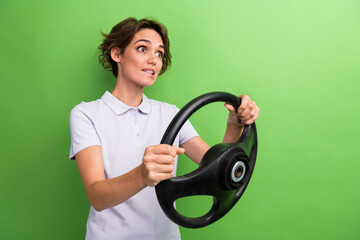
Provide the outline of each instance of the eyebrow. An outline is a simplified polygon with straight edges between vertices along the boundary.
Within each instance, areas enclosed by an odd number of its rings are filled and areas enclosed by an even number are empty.
[[[139,40],[135,42],[135,44],[139,42],[145,42],[151,44],[151,41],[146,39],[139,39]],[[164,49],[166,48],[162,45],[159,45],[159,47]]]

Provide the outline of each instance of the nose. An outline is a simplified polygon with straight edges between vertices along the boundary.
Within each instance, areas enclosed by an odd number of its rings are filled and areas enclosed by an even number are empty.
[[[157,60],[155,55],[153,54],[149,54],[148,58],[147,63],[155,66],[157,64]]]

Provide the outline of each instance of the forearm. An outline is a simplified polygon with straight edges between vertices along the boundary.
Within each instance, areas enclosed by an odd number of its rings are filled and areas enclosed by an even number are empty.
[[[205,153],[210,149],[209,145],[205,142],[198,136],[194,137],[189,140],[181,145],[181,147],[182,147],[186,150],[185,153],[192,161],[199,165],[200,162]]]
[[[237,141],[241,135],[244,128],[244,125],[240,123],[238,124],[229,124],[228,122],[226,129],[222,143],[233,143]]]
[[[209,149],[209,145],[204,142],[201,138],[197,136],[192,138],[186,142],[181,145],[185,150],[185,154],[193,161],[197,164],[199,164],[201,160],[204,155]],[[228,122],[223,140],[223,143],[233,143],[237,141],[241,135],[243,130],[243,124],[239,123],[240,124],[229,124]]]
[[[97,211],[101,211],[108,208],[113,207],[117,205],[122,203],[145,188],[146,186],[145,182],[141,174],[140,166],[135,168],[129,172],[123,175],[109,179],[97,181],[90,185],[87,190],[87,196],[89,200],[92,205]]]

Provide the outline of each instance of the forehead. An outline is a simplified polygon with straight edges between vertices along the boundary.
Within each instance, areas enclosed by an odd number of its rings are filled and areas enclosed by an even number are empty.
[[[149,40],[151,43],[152,44],[157,46],[162,45],[163,45],[163,42],[161,37],[159,33],[152,29],[143,29],[139,31],[134,35],[134,36],[131,42],[134,43],[142,39],[147,40]]]

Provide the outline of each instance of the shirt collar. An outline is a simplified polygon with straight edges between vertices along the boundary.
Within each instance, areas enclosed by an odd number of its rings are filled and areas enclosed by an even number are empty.
[[[139,109],[142,113],[148,114],[150,111],[151,107],[149,99],[143,93],[143,96],[141,104],[137,107],[132,107],[125,104],[114,96],[108,91],[107,90],[101,98],[105,103],[116,115],[120,115],[123,113],[124,113],[130,109],[133,108]]]

